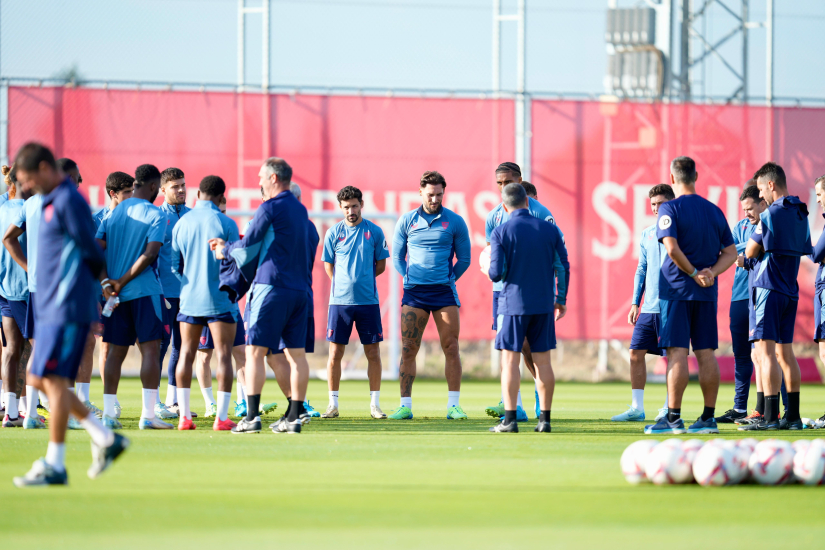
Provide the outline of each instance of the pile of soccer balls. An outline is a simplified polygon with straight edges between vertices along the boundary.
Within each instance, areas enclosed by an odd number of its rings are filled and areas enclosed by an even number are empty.
[[[766,485],[779,485],[798,482],[807,485],[825,485],[825,439],[799,440],[792,443],[784,440],[770,439],[759,441],[751,438],[736,440],[715,439],[707,442],[697,439],[682,440],[674,438],[659,442],[649,439],[637,441],[628,446],[621,456],[621,467],[626,480],[632,484],[651,482],[658,485],[691,483],[695,481],[704,486],[719,486],[750,482]]]

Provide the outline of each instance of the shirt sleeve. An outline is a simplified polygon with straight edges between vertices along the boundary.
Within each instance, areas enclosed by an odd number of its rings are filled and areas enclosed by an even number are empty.
[[[324,245],[322,255],[322,261],[334,265],[335,261],[335,236],[334,231],[335,226],[328,229],[325,235],[324,241]]]
[[[106,264],[104,253],[95,241],[94,236],[94,224],[91,219],[84,211],[89,212],[89,208],[82,199],[77,199],[70,202],[61,214],[66,232],[73,241],[91,272],[93,277],[97,279]]]
[[[383,231],[378,225],[373,226],[375,232],[374,245],[374,259],[377,261],[383,260],[389,257],[388,244],[384,235]]]
[[[644,246],[644,234],[642,237],[642,243],[640,243],[640,251],[639,260],[634,278],[634,288],[632,300],[632,305],[640,305],[645,290],[646,280],[647,263],[646,250]]]
[[[488,271],[489,278],[494,282],[500,282],[505,280],[507,272],[506,259],[501,241],[501,231],[494,230],[490,236],[490,265]]]
[[[157,242],[162,244],[164,242],[166,225],[166,215],[158,208],[153,217],[147,236],[147,242]]]
[[[26,216],[26,207],[25,202],[23,206],[19,211],[18,215],[16,217],[13,222],[14,225],[25,230]]]
[[[393,265],[397,272],[403,276],[406,276],[407,270],[407,251],[408,233],[407,229],[408,217],[404,216],[399,220],[394,234],[392,255]]]
[[[182,251],[178,239],[179,234],[183,225],[179,223],[173,228],[171,240],[171,271],[182,283],[183,281],[184,261]]]
[[[107,228],[110,218],[110,217],[102,220],[94,236],[97,240],[98,239],[105,241],[107,240]]]
[[[455,228],[454,239],[454,246],[456,253],[456,262],[453,268],[454,277],[456,281],[464,274],[471,264],[471,242],[468,229],[466,223],[461,216],[455,215],[456,218],[459,222]]]
[[[491,243],[491,239],[492,233],[495,228],[493,224],[494,224],[494,216],[492,210],[487,216],[485,222],[485,235],[487,243]]]
[[[659,207],[659,214],[657,222],[657,238],[661,243],[665,237],[672,237],[678,239],[677,224],[678,220],[674,213],[666,202]]]
[[[763,223],[760,221],[755,230],[750,236],[750,240],[755,242],[761,246],[763,245]]]
[[[257,209],[254,216],[248,226],[243,238],[238,241],[226,243],[226,248],[225,255],[231,256],[240,268],[257,262],[261,249],[261,245],[271,224],[269,213],[266,207],[262,206]]]
[[[565,242],[559,230],[559,236],[556,242],[556,255],[557,261],[553,264],[561,263],[562,269],[560,270],[556,269],[555,274],[557,282],[557,292],[555,301],[559,304],[566,305],[566,297],[569,289],[570,269]]]
[[[818,240],[814,248],[814,252],[810,257],[814,263],[822,263],[825,259],[825,231],[823,231]]]
[[[719,209],[720,218],[721,240],[721,249],[719,250],[726,248],[735,244],[730,228],[727,221],[721,211]]]

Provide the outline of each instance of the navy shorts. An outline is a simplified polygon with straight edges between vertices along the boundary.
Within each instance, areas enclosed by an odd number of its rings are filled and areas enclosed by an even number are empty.
[[[111,316],[104,319],[103,342],[121,346],[130,346],[135,344],[136,340],[141,343],[162,339],[165,330],[163,321],[164,317],[162,310],[162,296],[156,295],[142,297],[120,303],[113,311]]]
[[[215,315],[203,316],[190,316],[180,312],[177,315],[177,322],[185,322],[189,324],[206,326],[212,322],[216,322],[233,323],[237,322],[235,317],[232,312],[227,312]]]
[[[200,350],[209,350],[214,349],[214,345],[211,333],[208,326],[205,326],[202,331],[198,348]],[[245,338],[246,334],[243,321],[239,320],[236,324],[236,332],[233,347],[245,345]]]
[[[278,288],[267,285],[253,284],[248,297],[246,325],[246,344],[278,349],[282,341],[287,349],[305,348],[307,338],[308,296],[305,290],[298,290]]]
[[[825,304],[823,299],[825,296],[825,290],[814,293],[814,308],[815,328],[814,341],[818,342],[819,341],[825,339]]]
[[[379,303],[369,305],[329,305],[327,332],[326,337],[327,341],[346,346],[349,342],[353,326],[356,325],[360,341],[364,345],[376,344],[383,341],[383,334],[380,307]]]
[[[23,325],[18,325],[25,339],[31,339],[35,338],[35,325],[34,302],[35,293],[30,292],[27,302],[27,306],[25,320]]]
[[[493,321],[492,326],[492,330],[497,331],[498,303],[498,299],[501,291],[493,291],[492,315]]]
[[[408,288],[404,288],[402,300],[402,305],[424,310],[430,313],[441,309],[445,307],[454,306],[460,307],[460,303],[456,292],[452,286],[448,284],[443,284],[439,285],[418,285]]]
[[[31,373],[39,377],[54,375],[71,380],[75,379],[82,359],[90,327],[90,323],[70,323],[63,325],[40,323],[39,327],[37,343],[34,350],[34,356]]]
[[[751,311],[749,326],[749,341],[764,340],[772,340],[780,344],[791,344],[793,340],[798,301],[784,294],[772,290],[761,288],[752,288],[752,300],[754,305]]]
[[[660,299],[660,306],[661,326],[659,338],[659,348],[677,347],[689,349],[692,344],[693,350],[718,349],[717,310],[717,301],[710,301],[664,300]]]
[[[521,352],[525,337],[532,353],[542,353],[556,348],[554,312],[544,314],[522,315],[499,315],[497,320],[498,328],[495,341],[495,349]]]
[[[20,301],[8,300],[4,298],[0,297],[0,313],[2,313],[2,317],[6,317],[14,319],[24,338],[28,338],[24,332],[26,325],[28,304],[26,300]]]
[[[307,317],[307,324],[306,343],[304,347],[305,353],[314,353],[315,339],[315,326],[314,317]],[[277,349],[270,349],[268,354],[283,354],[286,347],[284,340],[282,339]]]
[[[656,313],[641,313],[638,317],[632,333],[631,343],[628,349],[635,350],[646,350],[647,353],[654,355],[664,355],[664,350],[658,346],[661,323],[660,315]]]

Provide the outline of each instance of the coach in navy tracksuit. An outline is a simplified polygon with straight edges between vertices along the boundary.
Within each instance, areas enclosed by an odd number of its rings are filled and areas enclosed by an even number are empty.
[[[488,275],[492,281],[505,283],[499,295],[496,344],[496,349],[502,350],[502,386],[504,399],[505,415],[501,423],[490,429],[494,432],[519,432],[516,420],[516,405],[520,378],[519,361],[523,343],[527,341],[533,354],[541,411],[536,431],[550,433],[550,411],[554,387],[554,379],[549,352],[556,347],[554,320],[560,319],[566,312],[565,304],[569,278],[568,256],[562,235],[556,226],[534,217],[529,213],[526,192],[520,184],[508,184],[502,190],[502,202],[510,215],[510,221],[496,228],[491,235],[491,261]],[[562,267],[561,273],[554,271],[554,263],[558,257]],[[557,279],[558,294],[554,296],[554,272]]]

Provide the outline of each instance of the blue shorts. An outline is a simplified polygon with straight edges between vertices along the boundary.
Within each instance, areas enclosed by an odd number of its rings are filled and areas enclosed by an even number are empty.
[[[556,348],[554,312],[544,314],[522,315],[499,315],[497,321],[499,328],[496,335],[495,344],[496,349],[521,352],[525,338],[529,344],[531,352],[538,353],[549,351]]]
[[[825,297],[825,290],[814,293],[814,312],[815,326],[814,341],[818,342],[819,341],[825,339],[825,300],[822,299]]]
[[[442,284],[440,285],[418,285],[408,288],[404,288],[402,300],[402,305],[424,310],[428,313],[450,306],[461,306],[456,292],[452,286],[448,284]]]
[[[113,311],[111,316],[104,319],[103,342],[121,346],[130,346],[135,344],[136,340],[140,343],[161,340],[164,334],[164,316],[161,303],[162,295],[152,295],[138,298],[120,303]]]
[[[34,350],[34,356],[31,373],[39,377],[54,375],[71,380],[75,379],[81,362],[90,328],[90,324],[74,323],[59,325],[40,323],[39,327],[37,343]]]
[[[246,325],[246,344],[278,349],[282,341],[287,349],[305,348],[307,337],[308,297],[306,291],[272,287],[268,285],[253,284],[248,297]]]
[[[794,332],[798,301],[784,294],[772,290],[760,288],[751,289],[753,305],[749,321],[749,341],[764,340],[772,340],[780,344],[789,344],[793,343]]]
[[[24,338],[28,338],[24,332],[26,325],[28,304],[26,300],[20,301],[8,300],[0,296],[0,313],[2,313],[2,317],[12,318],[15,322],[23,335]]]
[[[707,301],[665,300],[659,299],[660,306],[661,326],[659,338],[659,348],[677,347],[689,349],[692,344],[693,350],[718,349],[717,310],[717,301]]]
[[[346,346],[349,342],[353,326],[356,325],[360,341],[364,345],[376,344],[383,341],[383,333],[380,308],[379,304],[369,305],[330,305],[329,309],[326,341]]]
[[[661,324],[660,314],[656,313],[641,313],[638,317],[632,333],[631,343],[628,349],[635,350],[644,350],[648,353],[654,355],[664,355],[664,350],[659,347],[659,336]]]
[[[314,317],[307,317],[307,325],[306,342],[304,347],[305,353],[314,353],[315,339],[315,326]],[[284,340],[282,338],[277,349],[270,349],[268,354],[283,354],[286,347]]]
[[[200,350],[209,350],[214,349],[214,345],[211,333],[208,326],[205,326],[202,331],[198,348]],[[236,332],[233,347],[245,345],[245,338],[246,334],[243,319],[236,322]]]
[[[498,303],[498,299],[501,291],[493,291],[493,296],[492,311],[493,317],[492,330],[497,331]]]
[[[184,322],[189,324],[206,326],[212,322],[216,322],[233,323],[238,322],[232,312],[227,312],[215,315],[193,317],[180,312],[177,315],[177,322]]]
[[[24,326],[18,325],[24,338],[27,339],[31,339],[35,338],[35,324],[34,301],[35,292],[30,292],[27,302],[27,306]]]

